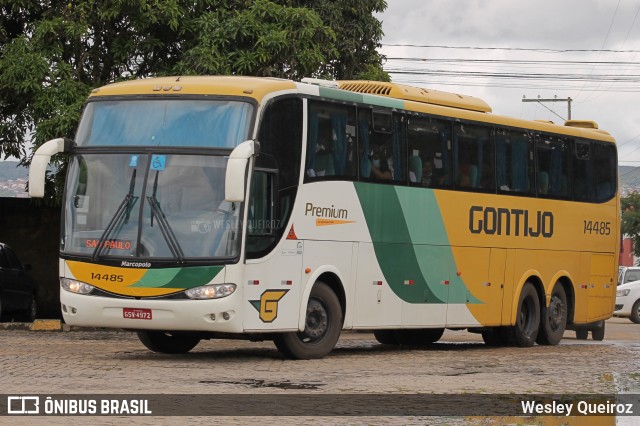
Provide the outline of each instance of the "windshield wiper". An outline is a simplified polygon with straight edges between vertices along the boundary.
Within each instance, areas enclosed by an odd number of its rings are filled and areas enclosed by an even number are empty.
[[[153,226],[153,218],[156,216],[159,227],[164,238],[167,243],[172,254],[179,262],[184,262],[184,253],[179,243],[158,202],[156,197],[159,171],[156,171],[156,175],[154,181],[153,191],[152,196],[147,196],[146,198],[151,209],[151,226]]]
[[[124,198],[102,234],[92,255],[92,260],[96,261],[104,248],[105,243],[108,237],[116,227],[120,221],[124,218],[123,224],[127,224],[129,220],[131,211],[139,197],[133,195],[135,188],[136,169],[133,169],[128,192]]]

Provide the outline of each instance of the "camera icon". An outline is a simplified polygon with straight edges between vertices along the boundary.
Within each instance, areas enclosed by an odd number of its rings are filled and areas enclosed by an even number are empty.
[[[196,221],[191,221],[191,232],[196,233],[194,232],[203,233],[208,233],[212,232],[212,225],[210,221],[202,220],[194,220]]]

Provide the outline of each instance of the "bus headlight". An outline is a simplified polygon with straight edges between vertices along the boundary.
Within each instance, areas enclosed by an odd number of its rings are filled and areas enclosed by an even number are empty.
[[[94,288],[94,286],[88,284],[83,282],[79,281],[73,279],[61,278],[60,282],[63,289],[70,292],[78,294],[88,294],[92,292]]]
[[[230,295],[235,292],[236,288],[236,284],[224,283],[226,284],[216,284],[201,286],[186,290],[185,293],[189,298],[202,300],[205,299],[211,299],[222,298]]]
[[[623,297],[628,296],[629,292],[630,294],[630,289],[624,289],[622,290],[617,290],[616,295],[618,297]]]

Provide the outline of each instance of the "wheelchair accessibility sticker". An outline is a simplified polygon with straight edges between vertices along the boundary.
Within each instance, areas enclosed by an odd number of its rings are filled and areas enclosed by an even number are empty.
[[[151,165],[150,169],[153,170],[157,171],[161,171],[165,170],[166,164],[166,155],[153,155],[151,161]]]

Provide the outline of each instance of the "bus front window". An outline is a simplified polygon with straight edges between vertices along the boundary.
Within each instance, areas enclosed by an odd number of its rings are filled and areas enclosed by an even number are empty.
[[[237,256],[239,248],[239,204],[224,202],[224,183],[227,158],[217,156],[166,154],[101,154],[76,155],[71,164],[67,194],[64,229],[63,252],[68,254],[89,256],[95,259],[100,257],[133,258],[181,261],[202,258],[232,258]]]
[[[103,100],[90,102],[85,109],[76,140],[77,146],[84,147],[111,146],[116,147],[121,146],[184,147],[233,148],[247,139],[254,109],[251,103],[240,101],[167,99],[155,99],[153,100]]]

